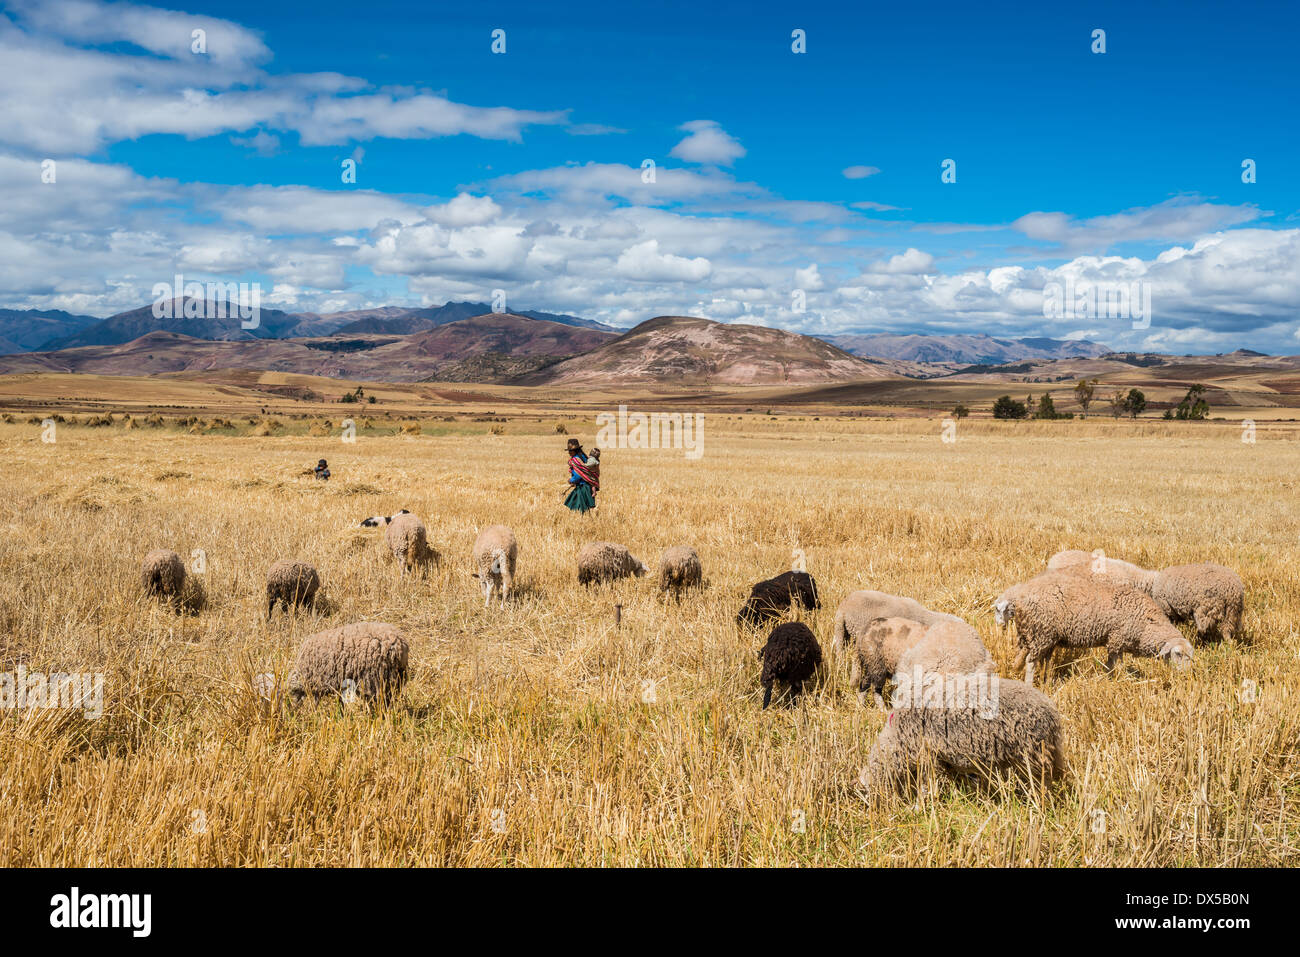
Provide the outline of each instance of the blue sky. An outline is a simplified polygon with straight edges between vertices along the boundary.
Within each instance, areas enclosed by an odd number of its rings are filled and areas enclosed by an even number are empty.
[[[1299,352],[1300,252],[1296,174],[1300,82],[1290,47],[1300,18],[1293,4],[1243,3],[934,4],[847,8],[840,4],[313,4],[186,4],[181,10],[86,0],[0,2],[0,54],[11,66],[0,80],[0,182],[14,201],[0,216],[0,303],[107,314],[148,301],[152,285],[173,276],[259,281],[279,308],[319,311],[508,294],[512,306],[566,311],[627,325],[665,312],[809,331],[969,332],[1092,337],[1126,349]],[[1149,328],[1113,316],[1044,317],[1044,284],[1068,281],[1079,286],[1147,283],[1153,304]],[[207,30],[207,53],[190,52],[193,28]],[[340,163],[357,159],[357,183],[341,183]],[[57,183],[40,183],[39,164],[57,162]],[[957,182],[940,182],[940,163],[956,160]],[[807,53],[791,52],[793,29],[806,30]],[[490,52],[495,28],[506,30],[505,55]],[[1105,29],[1106,53],[1092,53],[1092,30]],[[1257,162],[1257,182],[1242,183],[1244,158]],[[656,182],[642,183],[644,159],[656,162]]]

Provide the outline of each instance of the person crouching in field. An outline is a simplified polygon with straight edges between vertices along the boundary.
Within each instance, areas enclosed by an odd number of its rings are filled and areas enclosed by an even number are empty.
[[[595,492],[599,490],[598,467],[594,473],[589,464],[589,460],[577,439],[570,439],[567,444],[568,464],[570,472],[568,480],[569,489],[564,500],[565,506],[582,514],[595,507]]]
[[[327,463],[325,459],[321,459],[313,471],[316,479],[326,481],[330,478],[330,472]]]

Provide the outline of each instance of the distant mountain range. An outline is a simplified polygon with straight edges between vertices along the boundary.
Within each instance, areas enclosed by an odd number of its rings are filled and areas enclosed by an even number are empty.
[[[1061,340],[1046,338],[1001,339],[982,334],[949,335],[888,334],[849,334],[821,336],[827,341],[852,354],[930,363],[955,363],[963,365],[993,365],[1033,359],[1095,358],[1111,352],[1110,347],[1086,340]]]

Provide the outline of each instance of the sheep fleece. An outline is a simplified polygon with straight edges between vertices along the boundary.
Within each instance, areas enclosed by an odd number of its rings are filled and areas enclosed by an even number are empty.
[[[909,776],[915,774],[926,757],[935,759],[941,767],[956,773],[983,773],[998,768],[1054,779],[1065,774],[1062,720],[1048,696],[1019,681],[991,676],[987,679],[988,697],[982,702],[969,697],[970,677],[949,677],[944,680],[943,701],[961,701],[964,694],[969,707],[937,707],[911,702],[892,711],[870,752],[864,777],[869,790],[898,787]]]
[[[699,556],[693,547],[683,545],[670,547],[663,552],[658,573],[658,587],[660,591],[666,591],[671,588],[676,591],[686,588],[700,585],[702,581],[702,566]]]
[[[607,542],[593,542],[583,546],[578,555],[578,580],[580,584],[586,584],[613,580],[634,575],[643,575],[646,571],[644,564],[632,556],[629,550],[623,545]]]
[[[398,692],[408,676],[409,645],[402,633],[393,625],[377,622],[361,622],[316,633],[305,638],[298,651],[295,668],[296,686],[302,693],[314,696],[339,695],[348,687],[347,682],[354,682],[356,693],[367,700],[386,699]]]
[[[165,549],[158,549],[148,553],[143,561],[141,574],[142,584],[148,594],[175,597],[179,595],[186,578],[186,570],[183,562],[176,552]]]

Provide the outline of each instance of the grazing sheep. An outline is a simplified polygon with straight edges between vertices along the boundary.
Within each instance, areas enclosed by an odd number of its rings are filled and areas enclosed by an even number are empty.
[[[802,571],[788,571],[773,578],[756,583],[737,616],[737,622],[742,625],[747,624],[757,627],[766,619],[780,617],[796,602],[806,609],[821,608],[815,581],[811,575]]]
[[[391,519],[385,533],[385,541],[392,554],[400,563],[402,577],[409,570],[417,568],[426,568],[430,564],[437,564],[439,560],[438,552],[427,543],[427,531],[424,525],[415,515],[408,513],[400,513]]]
[[[944,620],[960,622],[960,618],[945,613],[932,611],[913,599],[871,590],[857,590],[849,594],[841,603],[835,615],[830,646],[832,656],[842,647],[847,647],[851,640],[856,641],[878,620],[884,618],[902,618],[928,626]]]
[[[146,593],[151,596],[169,599],[174,602],[179,602],[186,579],[186,569],[183,561],[177,553],[166,549],[157,549],[148,553],[143,561],[141,573],[142,584]]]
[[[1135,587],[1101,578],[1060,571],[1045,573],[1029,581],[1007,588],[995,603],[995,619],[1001,627],[1015,621],[1020,652],[1012,668],[1025,667],[1025,682],[1032,685],[1035,664],[1049,661],[1055,647],[1107,647],[1106,670],[1112,671],[1122,653],[1160,658],[1180,667],[1192,660],[1192,646],[1170,622],[1153,599]]]
[[[1031,780],[1057,780],[1066,774],[1061,716],[1049,698],[1028,684],[994,675],[972,683],[970,676],[948,676],[931,700],[908,699],[893,710],[870,752],[860,780],[871,795],[894,793],[915,780],[925,762],[932,761],[949,773],[986,775],[992,771],[1013,771]]]
[[[410,514],[408,510],[402,509],[390,516],[374,516],[366,518],[359,523],[361,527],[377,527],[381,525],[387,525],[391,523],[393,519],[400,515]]]
[[[316,567],[306,562],[290,560],[279,560],[270,566],[267,575],[268,621],[277,603],[282,605],[287,614],[291,608],[299,606],[312,606],[321,583]]]
[[[299,648],[294,669],[288,677],[287,688],[296,703],[306,696],[315,698],[334,695],[342,697],[352,694],[367,701],[387,703],[399,692],[408,675],[409,643],[394,625],[377,622],[360,622],[316,633],[305,638]]]
[[[1236,573],[1227,567],[1215,564],[1186,564],[1155,571],[1116,559],[1106,558],[1103,574],[1107,577],[1130,582],[1152,597],[1172,622],[1190,621],[1195,625],[1198,639],[1204,641],[1214,635],[1231,641],[1239,631],[1244,606],[1244,586]],[[1048,562],[1049,569],[1099,570],[1088,553],[1076,549],[1057,553]]]
[[[899,659],[896,671],[898,676],[907,676],[916,683],[925,675],[959,675],[995,672],[994,662],[975,629],[965,622],[940,621],[926,629],[921,639],[905,651]]]
[[[1215,635],[1224,640],[1233,640],[1240,629],[1244,606],[1244,587],[1239,576],[1229,568],[1215,564],[1187,564],[1162,569],[1155,575],[1151,596],[1173,622],[1190,621],[1194,624],[1198,639],[1203,641]]]
[[[676,600],[680,602],[681,592],[684,588],[699,587],[702,583],[702,564],[696,550],[689,546],[681,545],[668,548],[663,552],[658,572],[658,587],[661,592],[673,591]]]
[[[854,638],[855,645],[850,683],[857,691],[860,704],[865,704],[866,691],[873,690],[876,704],[884,711],[883,689],[898,669],[899,660],[910,647],[920,640],[927,630],[926,626],[917,621],[901,617],[878,618]]]
[[[639,577],[648,574],[648,569],[646,565],[631,555],[630,551],[623,545],[607,542],[594,542],[583,545],[578,556],[578,583],[585,585],[615,580],[634,575]]]
[[[1085,572],[1095,575],[1101,575],[1116,581],[1129,583],[1149,593],[1157,573],[1126,561],[1099,555],[1076,549],[1057,552],[1047,562],[1048,571],[1071,571]]]
[[[473,548],[473,558],[484,593],[484,607],[486,608],[494,591],[499,591],[502,606],[512,592],[517,553],[517,540],[512,530],[504,525],[492,525],[482,530],[476,538]]]
[[[785,681],[790,687],[789,705],[793,707],[796,702],[804,681],[813,675],[822,658],[821,649],[812,631],[802,621],[778,625],[770,634],[766,643],[759,653],[763,661],[761,683],[764,689],[763,708],[767,708],[771,699],[773,683],[777,680]]]

